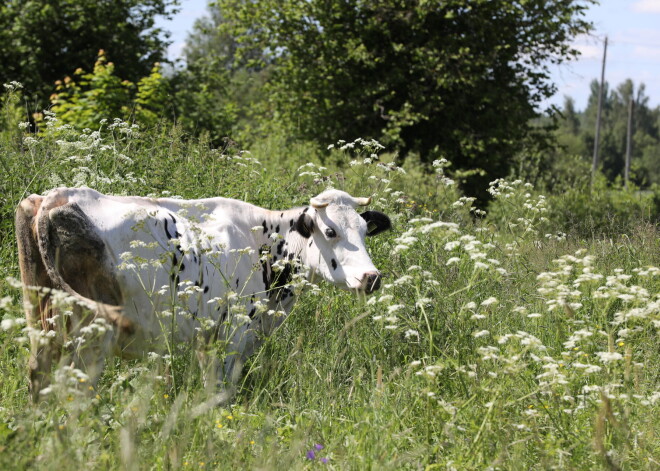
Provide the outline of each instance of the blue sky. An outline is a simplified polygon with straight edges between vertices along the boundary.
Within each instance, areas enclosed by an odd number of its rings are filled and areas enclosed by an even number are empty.
[[[650,106],[660,106],[660,0],[602,0],[599,5],[592,6],[587,13],[586,18],[594,23],[594,32],[590,35],[577,38],[574,45],[583,53],[578,60],[553,70],[553,78],[560,91],[547,103],[562,106],[565,94],[575,98],[577,109],[584,109],[587,103],[590,81],[599,78],[603,49],[603,38],[608,35],[609,41],[607,55],[606,80],[614,87],[628,78],[634,79],[635,84],[644,83],[646,87],[646,94],[650,99]],[[180,11],[172,21],[161,21],[160,25],[171,32],[173,42],[169,50],[169,59],[175,59],[179,56],[195,20],[205,14],[207,0],[180,0]]]

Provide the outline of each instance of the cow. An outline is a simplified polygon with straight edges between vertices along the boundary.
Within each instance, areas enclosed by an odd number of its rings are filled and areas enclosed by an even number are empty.
[[[328,190],[311,199],[308,206],[278,211],[261,208],[242,201],[219,197],[193,200],[106,195],[89,188],[57,188],[44,195],[30,195],[19,204],[16,214],[16,230],[27,323],[31,328],[30,387],[33,399],[39,401],[39,392],[49,384],[51,365],[65,354],[67,359],[95,382],[101,374],[106,356],[113,353],[127,358],[142,357],[151,352],[165,351],[167,343],[225,341],[225,358],[211,363],[209,377],[219,389],[237,382],[244,362],[289,313],[302,286],[318,276],[341,288],[367,294],[379,289],[381,276],[367,252],[364,239],[391,228],[390,218],[378,211],[355,211],[369,204],[372,198],[356,198],[340,190]],[[63,296],[71,302],[71,308],[60,307]]]

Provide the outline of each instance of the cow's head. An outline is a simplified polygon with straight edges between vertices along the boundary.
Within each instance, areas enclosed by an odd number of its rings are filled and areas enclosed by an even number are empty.
[[[301,214],[295,224],[296,231],[306,240],[303,262],[314,272],[336,285],[346,289],[353,289],[370,293],[380,288],[380,273],[373,264],[365,245],[365,237],[375,235],[390,228],[392,224],[386,214],[376,211],[366,211],[360,214],[355,210],[360,206],[367,206],[370,202],[371,198],[356,198],[343,191],[328,190],[310,200],[310,208]]]

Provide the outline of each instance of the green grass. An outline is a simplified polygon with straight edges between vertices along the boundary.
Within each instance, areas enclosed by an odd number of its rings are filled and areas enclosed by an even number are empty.
[[[104,127],[98,136],[60,129],[55,121],[38,136],[23,136],[13,124],[0,133],[0,157],[9,174],[1,180],[1,315],[5,320],[23,317],[19,291],[3,278],[18,276],[12,212],[22,197],[61,185],[87,184],[105,193],[159,195],[166,191],[186,198],[216,196],[237,197],[268,208],[286,208],[303,204],[330,184],[360,196],[373,195],[375,208],[390,214],[395,230],[369,240],[373,261],[387,275],[382,290],[365,300],[322,283],[321,294],[303,293],[290,316],[246,366],[237,396],[226,406],[212,405],[213,391],[204,389],[193,350],[179,345],[171,358],[110,361],[99,385],[92,390],[82,381],[71,387],[64,380],[68,370],[59,368],[59,385],[36,407],[28,400],[27,349],[21,325],[0,332],[0,468],[5,469],[473,469],[657,469],[660,465],[659,273],[660,249],[657,228],[641,220],[603,238],[555,235],[565,228],[544,219],[546,202],[523,184],[501,184],[491,216],[471,218],[470,203],[453,205],[462,196],[440,174],[424,175],[410,162],[406,174],[371,163],[349,166],[350,156],[368,157],[373,150],[370,144],[325,155],[320,149],[275,138],[256,144],[251,155],[212,149],[204,140],[191,139],[170,126],[138,134],[124,124]],[[585,267],[602,277],[572,286]],[[433,226],[439,219],[456,225]],[[298,169],[309,160],[317,166]]]

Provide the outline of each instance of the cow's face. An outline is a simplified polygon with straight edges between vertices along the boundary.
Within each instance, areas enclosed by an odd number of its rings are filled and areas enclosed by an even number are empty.
[[[310,200],[310,209],[302,214],[296,222],[296,230],[307,240],[304,258],[304,262],[311,270],[339,287],[371,293],[380,287],[380,273],[374,265],[366,249],[365,237],[375,235],[391,227],[391,222],[385,214],[377,211],[367,211],[360,214],[355,210],[360,206],[366,206],[371,200],[367,198],[355,198],[342,191],[329,190]]]

